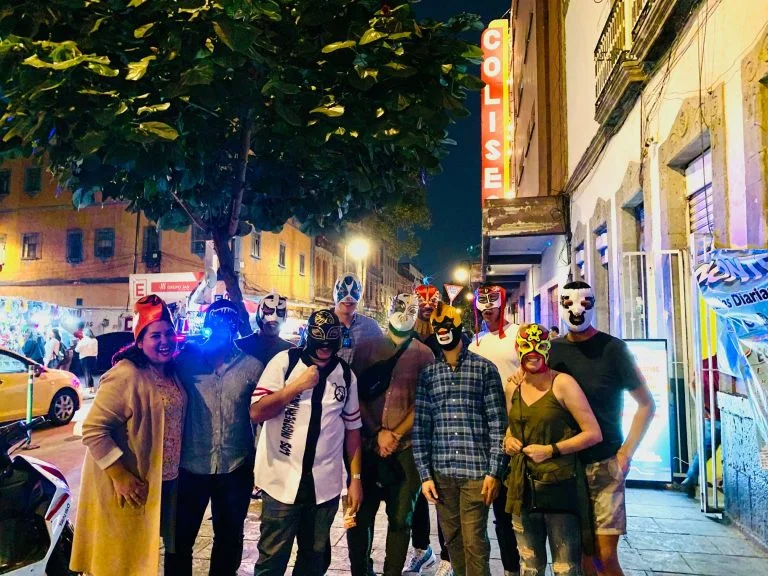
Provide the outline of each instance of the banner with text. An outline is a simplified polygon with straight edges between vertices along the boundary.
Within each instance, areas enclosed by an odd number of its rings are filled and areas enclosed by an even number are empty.
[[[509,20],[499,19],[491,22],[481,37],[481,47],[483,54],[483,61],[481,69],[481,78],[486,84],[482,91],[481,102],[482,185],[481,187],[482,201],[493,198],[506,198],[510,191],[510,151],[509,132],[510,128],[509,83],[510,58],[509,39]]]
[[[738,344],[739,356],[734,359],[729,359],[729,363],[738,367],[739,376],[746,384],[758,438],[760,464],[763,469],[768,469],[768,250],[717,250],[712,253],[710,261],[697,267],[695,271],[695,277],[702,295],[707,304],[723,322],[732,339]]]

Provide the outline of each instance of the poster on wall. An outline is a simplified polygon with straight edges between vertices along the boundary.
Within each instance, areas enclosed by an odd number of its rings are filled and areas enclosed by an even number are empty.
[[[634,455],[627,479],[641,481],[668,483],[672,481],[672,468],[669,390],[669,370],[667,346],[666,340],[626,340],[626,343],[647,383],[656,405],[656,412],[647,432]],[[624,408],[622,416],[622,425],[625,438],[630,429],[633,417],[637,409],[637,403],[627,391],[624,400]]]
[[[698,266],[693,273],[704,300],[724,324],[724,333],[735,345],[735,358],[728,358],[728,363],[746,385],[758,438],[759,460],[762,469],[768,470],[768,250],[716,250],[711,253],[709,261]]]

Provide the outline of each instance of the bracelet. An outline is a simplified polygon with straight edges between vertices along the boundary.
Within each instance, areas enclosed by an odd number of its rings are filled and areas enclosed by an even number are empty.
[[[552,458],[555,458],[561,456],[561,453],[556,443],[552,443],[554,444],[551,444],[552,452]]]
[[[355,480],[360,480],[361,478],[361,474],[359,473],[355,474],[352,474],[352,479]]]

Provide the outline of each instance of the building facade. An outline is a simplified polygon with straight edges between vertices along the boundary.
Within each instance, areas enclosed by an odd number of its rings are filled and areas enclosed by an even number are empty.
[[[722,431],[722,490],[717,489],[716,471],[707,466],[701,480],[703,512],[726,515],[761,542],[768,543],[768,470],[760,469],[751,404],[745,384],[717,367],[718,340],[723,329],[701,299],[691,278],[693,267],[706,260],[712,248],[765,248],[768,225],[767,180],[768,117],[768,4],[756,1],[747,11],[739,0],[617,0],[601,2],[562,2],[564,77],[567,164],[561,206],[556,212],[563,234],[516,236],[508,218],[520,206],[520,198],[506,205],[485,206],[484,264],[494,269],[514,261],[520,281],[513,293],[524,319],[556,324],[557,288],[570,279],[589,282],[597,292],[596,327],[624,338],[665,339],[670,360],[670,419],[673,437],[673,476],[681,478],[693,453],[703,446],[704,413],[701,399],[711,393],[719,403]],[[547,219],[541,196],[533,205],[528,228]],[[526,20],[524,0],[512,2],[512,20]],[[515,139],[515,153],[526,143]]]

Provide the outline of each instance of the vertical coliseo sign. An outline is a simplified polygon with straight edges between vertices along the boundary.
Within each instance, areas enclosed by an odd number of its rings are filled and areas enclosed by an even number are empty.
[[[510,191],[510,176],[508,127],[510,118],[509,93],[509,72],[510,60],[509,37],[509,22],[503,18],[491,22],[481,37],[481,47],[483,54],[483,61],[481,71],[481,78],[485,83],[481,99],[482,149],[482,200],[507,197]]]

